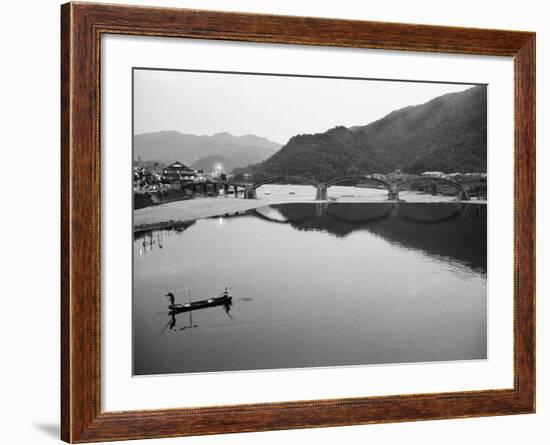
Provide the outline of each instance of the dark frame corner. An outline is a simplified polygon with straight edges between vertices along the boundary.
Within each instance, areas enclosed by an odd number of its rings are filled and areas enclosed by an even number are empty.
[[[83,3],[68,3],[61,6],[61,173],[61,307],[61,437],[70,443],[252,431],[528,413],[535,412],[535,33],[523,32],[296,17]],[[122,412],[102,412],[100,406],[100,212],[99,71],[102,34],[145,35],[258,42],[507,56],[513,57],[515,76],[515,105],[514,326],[514,388],[501,390],[326,400],[215,407]],[[211,422],[212,416],[223,414],[224,422]]]

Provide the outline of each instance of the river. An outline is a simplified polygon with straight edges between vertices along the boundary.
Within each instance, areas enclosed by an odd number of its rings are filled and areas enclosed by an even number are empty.
[[[135,375],[399,363],[483,359],[487,357],[486,290],[486,204],[445,203],[339,202],[323,203],[305,202],[269,203],[270,199],[281,201],[274,187],[262,196],[266,205],[235,216],[198,219],[184,229],[153,231],[135,236],[134,244],[134,286],[133,327]],[[228,286],[234,299],[230,308],[214,307],[169,316],[165,294],[172,292],[179,304],[220,294]],[[384,191],[370,189],[367,193],[380,193]]]

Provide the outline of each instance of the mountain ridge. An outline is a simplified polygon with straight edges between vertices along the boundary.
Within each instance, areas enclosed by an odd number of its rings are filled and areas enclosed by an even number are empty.
[[[134,136],[134,160],[140,159],[146,162],[152,161],[169,164],[177,160],[188,165],[193,165],[197,163],[205,164],[204,159],[218,157],[231,160],[229,168],[241,167],[263,161],[277,151],[282,146],[264,137],[251,134],[236,136],[226,132],[221,132],[210,135],[196,135],[170,130],[164,130],[157,132],[142,133]]]
[[[382,118],[362,126],[345,127],[338,126],[321,133],[296,135],[268,159],[245,169],[237,169],[235,173],[252,173],[255,178],[274,175],[289,175],[308,176],[321,181],[348,174],[387,173],[397,169],[411,174],[434,170],[446,172],[464,171],[486,172],[487,127],[486,104],[486,86],[479,85],[460,92],[446,94],[419,105],[407,106],[393,111]]]

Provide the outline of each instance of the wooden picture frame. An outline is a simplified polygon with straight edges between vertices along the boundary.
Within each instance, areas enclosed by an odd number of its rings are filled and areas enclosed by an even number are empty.
[[[71,443],[345,425],[529,413],[535,412],[535,33],[523,32],[296,17],[83,3],[68,3],[61,7],[61,111],[61,203],[61,300],[61,438]],[[272,403],[245,405],[102,413],[100,399],[100,235],[100,68],[101,38],[102,34],[117,34],[363,48],[505,56],[513,57],[515,76],[515,149],[514,278],[514,323],[514,389]]]

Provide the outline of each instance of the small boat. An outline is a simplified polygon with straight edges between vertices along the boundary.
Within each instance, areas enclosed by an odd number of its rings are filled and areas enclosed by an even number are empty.
[[[226,290],[221,296],[209,298],[209,299],[193,301],[188,303],[182,304],[171,304],[168,306],[170,313],[181,313],[204,308],[211,307],[226,305],[231,305],[232,297]]]

